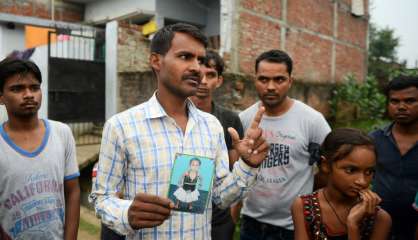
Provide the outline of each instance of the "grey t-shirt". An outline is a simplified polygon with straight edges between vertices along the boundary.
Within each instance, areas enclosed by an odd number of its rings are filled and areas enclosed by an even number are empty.
[[[312,192],[313,186],[313,168],[309,163],[310,155],[308,151],[308,147],[310,143],[316,143],[321,144],[326,136],[330,131],[329,125],[321,114],[307,105],[295,99],[292,106],[286,113],[277,117],[271,117],[264,115],[259,126],[263,129],[263,134],[270,146],[269,153],[260,168],[256,183],[249,192],[245,199],[242,214],[249,216],[263,222],[293,230],[293,225],[290,208],[294,200],[298,195]],[[248,128],[255,115],[260,103],[258,102],[239,114],[245,131]]]
[[[63,239],[65,214],[64,181],[75,178],[79,176],[78,166],[76,160],[75,143],[71,131],[67,125],[57,122],[49,120],[44,120],[46,131],[40,147],[33,152],[28,152],[15,145],[4,130],[3,124],[0,128],[0,181],[1,185],[0,194],[0,224],[6,233],[13,239],[40,239],[44,240],[55,239]]]

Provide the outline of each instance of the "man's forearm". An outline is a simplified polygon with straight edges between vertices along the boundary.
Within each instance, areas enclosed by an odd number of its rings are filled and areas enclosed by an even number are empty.
[[[65,215],[64,238],[66,240],[70,240],[77,239],[77,235],[79,223],[80,211],[80,191],[78,183],[78,179],[72,179],[74,180],[69,180],[65,182]]]
[[[132,200],[121,199],[113,195],[106,195],[106,196],[96,193],[98,192],[93,191],[92,195],[94,195],[94,203],[96,215],[100,217],[102,223],[109,227],[111,229],[122,235],[127,235],[133,233],[134,231],[130,225],[128,219],[128,212],[129,208],[132,203]]]
[[[252,168],[245,164],[242,159],[236,165],[235,163],[232,173],[227,170],[229,174],[226,175],[216,187],[214,194],[214,200],[215,204],[221,208],[225,208],[229,207],[233,203],[237,202],[243,198],[245,193],[254,182],[258,171],[258,169]]]

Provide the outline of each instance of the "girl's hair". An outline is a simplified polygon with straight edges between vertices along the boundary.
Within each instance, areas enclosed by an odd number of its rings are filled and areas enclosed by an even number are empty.
[[[201,164],[201,160],[197,158],[191,158],[189,162],[189,165],[191,165],[193,161],[197,161],[199,164],[200,166]]]
[[[361,131],[357,129],[349,128],[340,128],[334,130],[328,134],[323,143],[320,150],[322,156],[324,156],[330,165],[334,162],[343,159],[351,153],[355,147],[362,146],[370,148],[375,152],[374,144],[372,139]]]

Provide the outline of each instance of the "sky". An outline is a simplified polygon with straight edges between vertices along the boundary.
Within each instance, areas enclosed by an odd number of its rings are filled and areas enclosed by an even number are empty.
[[[370,7],[371,21],[381,28],[388,27],[394,30],[395,36],[400,37],[400,45],[397,50],[397,55],[400,60],[407,60],[407,66],[418,68],[418,0],[370,0],[371,4]]]

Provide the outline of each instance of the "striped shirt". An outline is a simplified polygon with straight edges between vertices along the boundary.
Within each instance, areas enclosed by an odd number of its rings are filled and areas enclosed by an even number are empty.
[[[137,230],[133,230],[128,223],[128,209],[137,193],[145,193],[167,197],[171,171],[176,153],[181,153],[204,156],[215,160],[215,175],[210,199],[216,204],[224,208],[241,199],[255,180],[258,169],[251,168],[241,160],[237,161],[232,172],[229,173],[228,154],[224,139],[224,132],[219,122],[214,116],[199,110],[187,99],[188,120],[185,132],[177,125],[174,119],[168,116],[154,94],[148,101],[116,115],[107,121],[104,128],[96,180],[93,184],[93,189],[91,197],[95,205],[96,212],[103,222],[111,228],[123,234],[127,235],[127,239],[210,239],[212,210],[210,203],[203,214],[195,214],[175,211],[171,211],[171,215],[161,226]],[[116,190],[124,188],[124,198],[119,200],[116,196]]]

